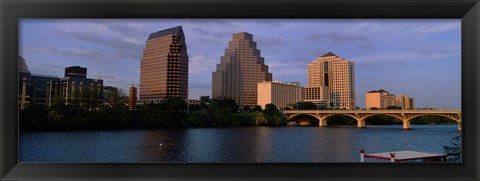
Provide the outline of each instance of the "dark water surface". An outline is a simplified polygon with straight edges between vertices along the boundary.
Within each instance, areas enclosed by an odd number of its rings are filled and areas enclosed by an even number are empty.
[[[401,125],[391,125],[387,126],[367,126],[367,128],[343,127],[256,127],[234,128],[194,128],[175,130],[144,130],[110,131],[62,132],[34,132],[20,133],[19,162],[359,162],[359,149],[366,149],[366,153],[408,150],[443,153],[442,145],[449,145],[453,138],[459,134],[456,125],[412,125],[412,130],[403,130]]]

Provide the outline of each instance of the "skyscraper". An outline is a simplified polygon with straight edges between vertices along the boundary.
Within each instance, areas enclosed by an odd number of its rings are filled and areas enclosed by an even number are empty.
[[[156,103],[162,100],[166,97],[178,97],[182,99],[187,99],[188,89],[188,60],[187,47],[185,42],[185,38],[183,30],[181,26],[175,27],[156,32],[150,34],[146,42],[146,46],[143,53],[143,57],[141,61],[140,80],[140,102],[144,103],[148,103],[152,102]]]
[[[330,95],[330,107],[335,108],[355,109],[355,90],[354,69],[354,65],[351,61],[343,59],[332,53],[328,51],[328,53],[318,58],[314,61],[308,65],[308,87],[320,87],[324,86],[329,87]]]
[[[247,107],[251,107],[257,105],[257,83],[259,82],[272,80],[272,74],[268,72],[268,66],[265,64],[264,59],[260,54],[260,50],[257,49],[256,44],[253,40],[253,35],[245,32],[242,32],[233,34],[233,39],[229,43],[228,48],[225,49],[225,54],[221,57],[220,64],[217,64],[216,71],[212,73],[212,98],[233,98],[240,107],[240,108]]]

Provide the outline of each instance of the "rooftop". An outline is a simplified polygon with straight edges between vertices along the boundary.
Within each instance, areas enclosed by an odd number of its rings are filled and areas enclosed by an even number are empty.
[[[373,90],[366,93],[380,93],[384,92],[389,93],[389,92],[382,89],[378,89],[380,90]]]
[[[334,56],[339,57],[331,52],[329,52],[324,55],[320,57],[325,57]]]
[[[148,40],[157,38],[168,35],[182,33],[182,26],[178,26],[170,28],[167,29],[152,33],[149,35]]]

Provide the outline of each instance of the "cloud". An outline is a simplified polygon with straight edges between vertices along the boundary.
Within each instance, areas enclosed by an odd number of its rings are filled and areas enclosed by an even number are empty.
[[[97,45],[106,46],[113,50],[112,58],[114,58],[113,62],[117,62],[125,59],[138,60],[141,58],[141,54],[143,46],[140,44],[136,44],[131,42],[124,39],[119,39],[111,37],[106,36],[102,37],[93,32],[66,31],[62,29],[58,29],[55,33],[65,38],[72,39],[81,42],[85,42]]]
[[[291,44],[291,41],[288,40],[284,38],[280,37],[258,37],[253,41],[256,41],[259,45],[268,47],[277,46],[282,46]]]
[[[206,45],[217,45],[226,44],[226,43],[214,38],[200,37],[195,37],[193,43],[195,45],[201,45],[199,46]]]
[[[199,89],[210,90],[212,88],[212,84],[208,84],[196,83],[189,83],[189,86],[194,89]]]
[[[352,34],[333,32],[328,32],[326,33],[315,33],[309,34],[304,37],[305,40],[310,41],[319,41],[328,39],[334,42],[347,42],[358,41],[362,42],[369,41],[370,39],[370,37],[366,35],[362,34]]]
[[[275,76],[279,76],[294,75],[300,75],[307,74],[307,69],[306,67],[304,68],[289,69],[280,71],[281,70],[271,70],[272,74]]]
[[[97,60],[102,59],[105,57],[104,52],[100,51],[96,49],[75,48],[66,48],[50,46],[46,46],[44,47],[28,47],[27,46],[26,51],[34,51],[43,53],[47,54],[60,55],[72,57],[77,57],[85,59],[93,59]]]
[[[350,59],[357,65],[367,65],[383,63],[397,63],[401,62],[420,61],[430,60],[431,61],[456,56],[460,57],[460,51],[448,50],[432,50],[427,53],[423,52],[409,51],[401,51],[390,53],[379,54],[371,56],[358,57]]]
[[[221,28],[217,28],[214,26],[207,26],[203,25],[201,26],[192,26],[191,28],[195,34],[205,36],[209,36],[215,38],[223,38],[232,37],[232,33],[231,32],[223,31],[218,31],[218,29],[223,29]]]
[[[199,54],[198,55],[194,55],[189,58],[189,74],[196,74],[208,71],[213,71],[210,69],[214,62],[212,58],[207,58],[205,55]]]

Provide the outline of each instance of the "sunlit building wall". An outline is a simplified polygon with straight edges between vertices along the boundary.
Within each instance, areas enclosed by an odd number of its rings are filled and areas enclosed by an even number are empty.
[[[306,87],[304,93],[304,99],[303,101],[307,102],[311,102],[316,104],[318,108],[326,108],[330,107],[329,102],[330,104],[330,91],[329,87],[325,86],[318,86],[314,87]]]
[[[380,90],[376,90],[370,91],[365,94],[366,100],[366,107],[367,109],[376,108],[383,109],[387,108],[391,106],[399,107],[403,109],[413,109],[415,108],[414,103],[414,99],[404,95],[396,96],[382,89],[378,89]]]
[[[268,67],[265,63],[264,59],[260,54],[260,50],[257,49],[257,44],[253,40],[253,35],[245,32],[241,32],[233,34],[233,37],[220,60],[220,64],[217,64],[216,71],[212,73],[212,98],[233,98],[240,107],[240,108],[247,107],[252,107],[257,105],[257,83],[259,82],[272,80],[272,74],[268,72]]]
[[[307,88],[318,87],[324,86],[328,87],[330,92],[329,107],[335,108],[346,109],[356,109],[355,100],[355,90],[354,67],[354,63],[348,60],[343,59],[332,53],[328,51],[328,53],[318,58],[314,61],[308,65],[308,83]]]
[[[145,103],[149,103],[151,102],[158,103],[166,97],[178,97],[185,100],[187,99],[188,89],[188,60],[187,47],[185,41],[185,36],[181,26],[175,27],[156,32],[150,34],[146,42],[146,46],[143,52],[143,56],[141,60],[140,79],[140,92],[139,101]]]
[[[274,104],[277,108],[281,109],[285,108],[289,104],[301,101],[303,100],[304,88],[300,86],[299,82],[293,82],[271,81],[265,81],[263,82],[258,82],[257,86],[258,88],[258,103],[264,110],[266,104]]]

